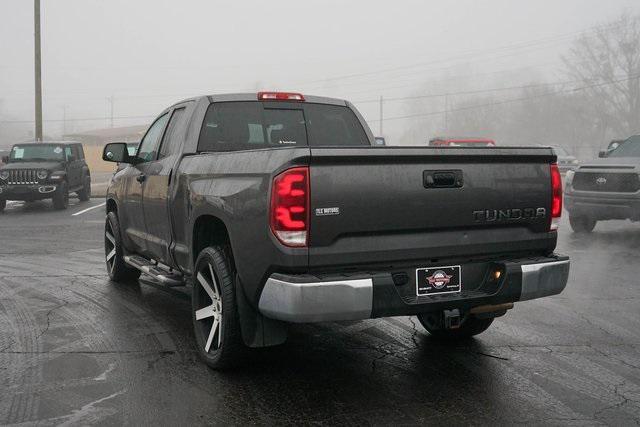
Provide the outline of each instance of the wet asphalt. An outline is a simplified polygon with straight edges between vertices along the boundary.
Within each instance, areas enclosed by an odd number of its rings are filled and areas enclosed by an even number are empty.
[[[88,203],[73,202],[67,211],[54,211],[49,202],[10,205],[0,217],[0,424],[76,425],[286,424],[474,424],[640,425],[640,224],[613,222],[598,225],[592,235],[573,235],[563,220],[558,251],[572,256],[571,279],[563,295],[519,304],[486,332],[465,344],[445,345],[432,340],[413,317],[293,326],[285,346],[253,352],[247,367],[226,373],[209,370],[197,357],[192,334],[188,291],[166,289],[146,284],[117,284],[109,282],[105,271],[102,245],[103,207],[72,216],[103,201],[95,199]]]

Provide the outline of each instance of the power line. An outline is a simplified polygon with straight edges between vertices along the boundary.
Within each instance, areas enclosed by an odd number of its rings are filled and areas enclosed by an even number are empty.
[[[445,71],[455,67],[457,64],[465,64],[469,62],[461,60],[454,62],[450,60],[435,61],[434,63],[447,64],[442,66],[428,68],[400,74],[393,77],[394,81],[405,81],[404,77],[411,76],[422,76],[426,73],[430,73],[438,71]],[[534,48],[536,49],[529,48],[528,50],[509,53],[500,55],[486,56],[474,60],[471,62],[477,64],[477,63],[489,61],[493,61],[529,53],[536,50],[545,49],[546,47]],[[320,82],[310,85],[325,88],[338,88],[360,85],[375,84],[377,81],[365,81],[361,80],[345,83],[341,83],[337,81],[327,85],[326,83]],[[380,75],[376,78],[386,80],[392,77],[391,75]],[[378,73],[383,74],[384,72]],[[302,85],[304,88],[305,84]]]
[[[533,96],[517,98],[506,100],[482,104],[452,109],[447,109],[440,111],[399,116],[388,117],[384,118],[385,121],[390,120],[397,120],[423,117],[439,115],[454,112],[463,111],[492,106],[502,105],[506,104],[551,96],[559,94],[578,92],[590,89],[597,87],[601,87],[636,79],[640,79],[640,74],[627,78],[580,87],[576,88],[561,90]],[[379,120],[370,120],[367,122],[376,122]]]
[[[440,85],[442,82],[460,79],[467,79],[467,81],[472,78],[502,74],[519,71],[529,70],[542,67],[548,67],[557,63],[555,62],[547,62],[545,63],[536,63],[536,65],[522,66],[490,71],[459,74],[450,75],[424,80],[423,78],[415,79],[416,78],[411,79],[411,83],[398,85],[386,86],[377,86],[373,89],[349,90],[342,90],[339,92],[341,97],[345,95],[353,95],[374,93],[377,95],[384,91],[409,88],[414,88],[418,85],[424,86],[425,84],[436,83]]]
[[[75,119],[52,119],[42,120],[45,122],[63,122],[66,120],[67,122],[94,121],[102,121],[114,119],[114,120],[127,119],[148,119],[158,117],[155,115],[148,115],[146,116],[118,116],[110,117],[112,116],[100,117],[77,118]],[[33,123],[33,120],[4,120],[0,122],[0,124],[10,124],[29,123]]]
[[[418,99],[438,98],[448,96],[477,94],[497,92],[540,87],[554,86],[580,82],[580,80],[573,80],[569,81],[565,81],[534,84],[486,89],[452,92],[411,96],[388,98],[384,98],[384,102],[391,101],[398,101]],[[351,102],[361,104],[368,103],[375,103],[379,102],[379,99],[370,99],[366,100],[353,101]]]
[[[517,98],[507,100],[488,103],[439,111],[401,116],[396,116],[384,118],[384,120],[397,120],[411,118],[423,117],[473,109],[489,106],[493,106],[534,99],[541,98],[558,94],[577,92],[597,87],[601,87],[632,80],[640,78],[640,74],[631,77],[574,88],[561,90],[533,96]],[[557,85],[571,83],[573,82],[554,82],[556,83],[537,84],[473,91],[457,92],[410,97],[384,99],[384,101],[397,100],[422,97],[439,97],[451,95],[456,95],[469,94],[516,89]],[[112,116],[104,117],[92,117],[72,119],[50,119],[44,120],[44,122],[83,121],[89,121],[110,120]],[[157,115],[140,115],[138,116],[114,116],[113,120],[130,119],[146,119],[155,118]],[[34,123],[34,120],[2,120],[0,124]],[[380,120],[368,120],[368,122],[377,122]],[[379,102],[379,99],[374,101]]]
[[[496,52],[530,48],[536,46],[555,42],[569,38],[569,39],[581,34],[585,34],[600,30],[609,29],[619,27],[616,25],[603,26],[601,25],[588,28],[584,30],[573,32],[527,41],[520,42],[489,49],[473,51],[468,51],[465,53],[456,55],[447,59],[422,62],[401,66],[375,70],[365,72],[348,74],[299,83],[302,85],[308,84],[325,83],[331,81],[343,80],[380,74],[420,67],[427,65],[434,65],[478,55],[485,55],[489,53]]]

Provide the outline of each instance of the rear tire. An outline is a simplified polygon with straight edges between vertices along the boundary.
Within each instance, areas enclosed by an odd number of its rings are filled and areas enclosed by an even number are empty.
[[[198,352],[207,365],[214,369],[225,369],[241,363],[246,355],[247,349],[243,342],[236,298],[236,287],[235,272],[228,248],[220,246],[205,248],[198,256],[195,267],[195,276],[193,280],[192,305],[192,317]]]
[[[569,219],[570,225],[573,231],[577,233],[588,233],[592,232],[596,225],[597,221],[586,217],[578,216],[571,216],[570,214]]]
[[[470,316],[461,324],[459,328],[453,329],[435,329],[430,326],[427,318],[428,314],[418,314],[418,319],[424,328],[435,338],[445,341],[459,341],[468,339],[487,330],[493,322],[494,318],[478,318],[474,316]]]
[[[6,200],[0,200],[0,212],[3,212],[6,206]]]
[[[108,212],[105,223],[105,260],[108,274],[111,280],[115,282],[120,282],[133,281],[138,279],[140,275],[140,271],[128,265],[124,260],[124,253],[120,231],[119,222],[117,216],[114,212]]]
[[[67,184],[66,182],[62,182],[54,194],[52,199],[54,208],[58,210],[62,210],[67,209],[69,201],[69,194]]]
[[[89,201],[89,200],[91,196],[91,180],[90,176],[88,176],[84,178],[83,188],[79,191],[77,193],[80,201],[83,202]]]

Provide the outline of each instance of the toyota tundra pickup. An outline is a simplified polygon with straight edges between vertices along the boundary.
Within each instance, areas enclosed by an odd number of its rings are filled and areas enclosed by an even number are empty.
[[[620,143],[613,150],[601,151],[599,159],[583,164],[574,171],[568,171],[565,180],[565,200],[571,226],[574,231],[580,233],[589,233],[594,229],[598,221],[609,220],[620,220],[629,219],[633,221],[640,221],[640,135],[636,135]]]
[[[128,164],[115,174],[106,194],[105,255],[108,272],[112,281],[150,280],[170,286],[192,286],[192,315],[198,351],[206,363],[217,369],[239,362],[249,347],[271,346],[285,342],[288,323],[356,320],[392,316],[416,315],[428,332],[443,339],[460,339],[481,333],[516,303],[560,293],[568,282],[569,258],[554,253],[562,205],[561,180],[552,148],[463,147],[397,147],[375,146],[373,134],[352,104],[342,100],[280,92],[205,96],[180,102],[163,111],[148,130],[134,156],[128,155],[125,143],[108,143],[103,152],[104,160]]]

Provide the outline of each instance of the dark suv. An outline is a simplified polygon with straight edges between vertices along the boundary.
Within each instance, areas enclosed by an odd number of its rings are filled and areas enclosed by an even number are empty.
[[[47,199],[52,199],[55,209],[66,209],[68,205],[69,193],[76,193],[81,201],[88,201],[91,193],[91,179],[89,169],[85,161],[83,148],[81,144],[73,142],[45,142],[43,143],[27,143],[14,145],[7,156],[2,161],[6,164],[0,168],[0,212],[5,208],[7,200],[28,201]]]

